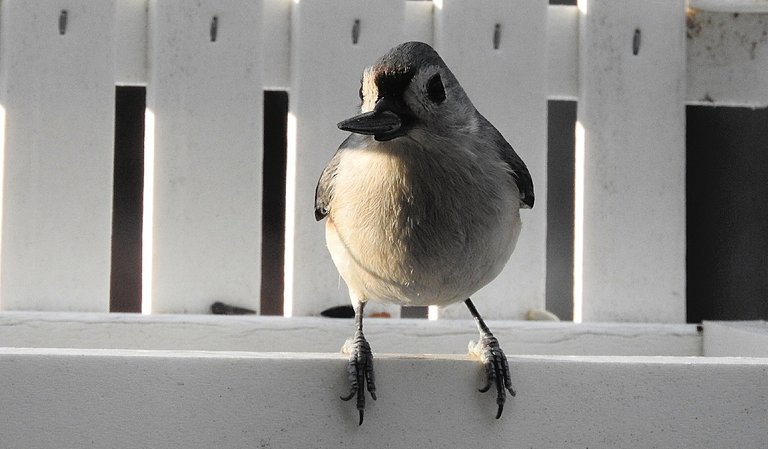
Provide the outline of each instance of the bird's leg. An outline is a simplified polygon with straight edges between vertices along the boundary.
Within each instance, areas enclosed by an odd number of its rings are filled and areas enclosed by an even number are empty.
[[[482,388],[478,390],[483,393],[488,391],[494,383],[496,385],[497,395],[496,401],[498,406],[496,419],[500,419],[506,399],[506,389],[513,398],[516,394],[511,385],[511,380],[509,367],[506,356],[499,345],[498,341],[492,334],[475,307],[471,300],[467,299],[465,303],[476,322],[480,333],[480,339],[476,344],[470,343],[470,352],[477,356],[483,364],[485,368],[487,379],[487,384]]]
[[[348,401],[357,395],[357,409],[359,413],[359,426],[363,423],[365,404],[365,393],[366,387],[374,401],[377,399],[375,391],[373,360],[373,356],[369,345],[363,333],[363,315],[364,303],[360,302],[355,308],[355,314],[356,330],[353,338],[346,341],[342,351],[350,356],[347,365],[347,371],[350,384],[350,389],[349,394],[345,396],[341,396],[341,400]]]

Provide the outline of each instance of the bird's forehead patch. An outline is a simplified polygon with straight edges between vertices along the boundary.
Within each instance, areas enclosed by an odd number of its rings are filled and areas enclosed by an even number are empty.
[[[374,66],[372,73],[372,78],[378,90],[379,96],[399,96],[406,90],[416,73],[415,69],[411,67],[395,66],[388,66]]]

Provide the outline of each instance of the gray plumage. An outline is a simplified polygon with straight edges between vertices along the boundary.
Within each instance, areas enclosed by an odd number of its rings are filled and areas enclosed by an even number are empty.
[[[366,371],[357,366],[373,356],[364,354],[367,343],[362,335],[362,308],[368,300],[408,305],[444,305],[465,300],[496,277],[505,265],[515,246],[521,227],[519,208],[531,208],[534,203],[533,183],[526,165],[500,133],[475,108],[454,76],[437,53],[425,43],[409,42],[395,47],[364,71],[361,83],[361,114],[340,123],[339,128],[353,132],[341,145],[320,176],[315,195],[315,215],[318,220],[326,218],[326,241],[334,262],[347,285],[358,315],[360,343],[351,352],[350,369],[357,373]],[[361,406],[363,377],[351,379],[353,391],[347,399],[357,394],[361,421],[364,399]],[[507,363],[497,343],[487,343],[496,348]],[[473,305],[469,310],[482,323]],[[508,378],[508,372],[493,373]],[[499,416],[503,405],[503,397],[499,403]]]

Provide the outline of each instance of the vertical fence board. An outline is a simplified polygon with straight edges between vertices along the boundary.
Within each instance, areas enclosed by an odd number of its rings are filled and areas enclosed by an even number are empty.
[[[362,70],[402,40],[405,14],[405,2],[401,0],[381,1],[336,0],[332,1],[303,0],[293,4],[291,46],[291,84],[290,88],[286,225],[286,312],[295,315],[315,315],[329,307],[349,303],[347,292],[326,249],[324,233],[325,222],[315,222],[313,200],[316,183],[323,168],[347,134],[336,129],[336,123],[359,112],[358,89]],[[359,20],[359,39],[356,45],[352,41],[352,31],[355,20]],[[388,310],[396,315],[397,308],[372,304],[367,310]]]
[[[713,105],[729,105],[763,107],[768,106],[768,23],[768,14],[737,14],[725,12],[700,11],[691,9],[687,13],[687,71],[688,75],[687,98],[690,103]]]
[[[113,1],[66,0],[54,3],[36,0],[7,0],[2,3],[0,62],[2,66],[0,101],[2,105],[3,154],[1,296],[2,309],[89,311],[107,311],[109,306],[110,247],[112,196],[114,105],[114,25],[115,5]]]
[[[578,16],[579,12],[576,7],[568,5],[549,5],[547,16],[547,56],[548,100],[563,100],[578,101]]]
[[[145,277],[144,300],[150,295],[153,312],[206,312],[212,301],[221,300],[258,310],[260,281],[262,124],[261,39],[261,2],[248,0],[207,0],[196,2],[165,0],[150,2],[147,152],[147,163],[155,162],[146,172],[153,184],[153,205],[145,205],[145,220],[151,219],[151,234],[152,250],[149,286]]]
[[[547,3],[542,1],[511,2],[500,0],[473,2],[446,0],[435,11],[435,43],[437,49],[463,86],[479,111],[496,126],[527,164],[534,181],[536,200],[535,209],[521,211],[523,228],[514,254],[498,278],[475,295],[480,311],[487,316],[495,318],[522,318],[529,308],[543,308],[545,287],[546,225],[547,84],[546,67],[546,37]],[[467,318],[468,314],[462,305],[454,305],[441,311],[440,316]],[[499,49],[494,49],[494,29],[499,24]]]
[[[607,0],[586,0],[580,3],[580,88],[577,131],[576,240],[575,316],[591,321],[646,321],[677,322],[685,320],[685,63],[685,21],[683,0],[642,2]]]
[[[433,45],[434,32],[433,27],[433,16],[434,6],[431,1],[414,1],[410,0],[405,2],[405,16],[403,41],[420,41],[428,44]]]
[[[116,2],[116,11],[115,30],[116,36],[115,47],[115,82],[119,85],[145,85],[147,80],[147,0],[122,0]]]
[[[284,0],[263,0],[262,20],[263,28],[263,42],[262,46],[263,56],[263,78],[264,88],[275,90],[287,89],[290,75],[290,30],[292,2]]]

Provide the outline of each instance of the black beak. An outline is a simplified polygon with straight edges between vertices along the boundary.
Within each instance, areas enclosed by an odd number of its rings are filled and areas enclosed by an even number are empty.
[[[368,112],[352,117],[337,124],[338,128],[342,130],[358,134],[369,135],[373,135],[377,141],[387,141],[399,136],[404,135],[403,122],[400,116],[392,110],[389,104],[385,99],[381,99],[377,103],[373,111]]]

